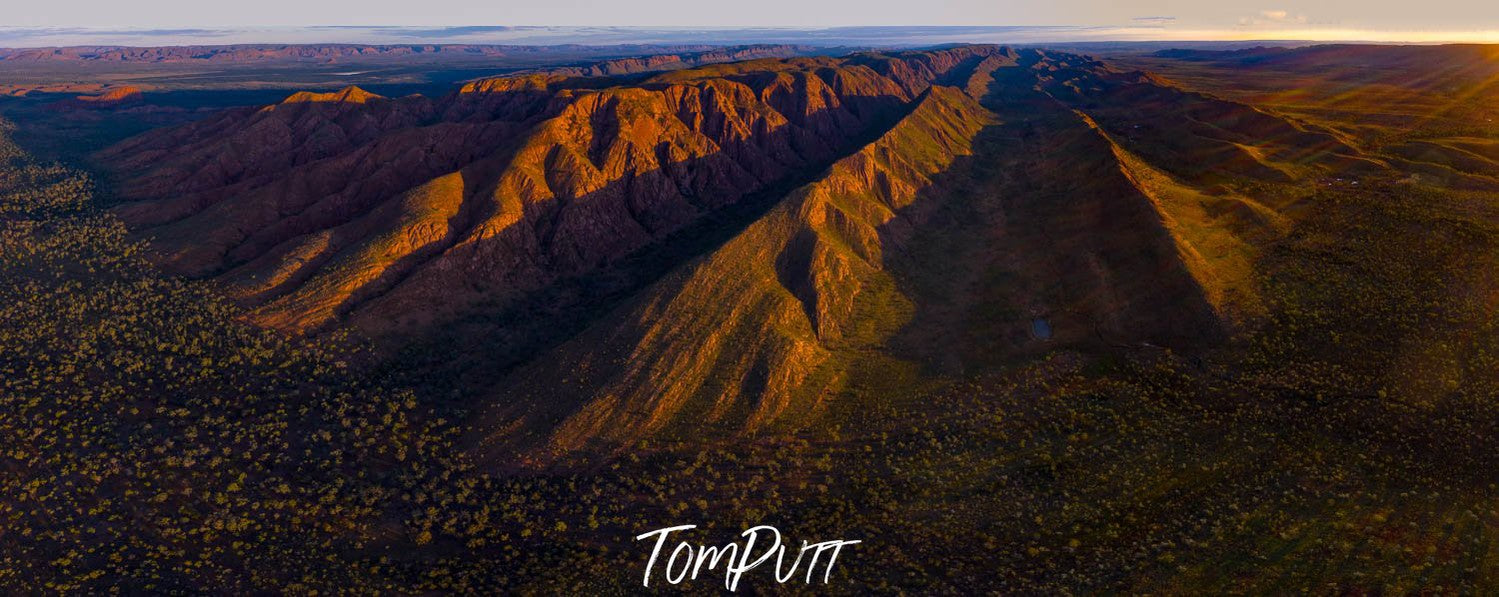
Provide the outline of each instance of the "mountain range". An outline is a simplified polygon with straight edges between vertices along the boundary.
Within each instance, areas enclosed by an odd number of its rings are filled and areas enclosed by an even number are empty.
[[[0,48],[0,62],[63,62],[164,64],[177,63],[206,63],[217,64],[294,62],[323,63],[373,61],[470,61],[532,56],[572,56],[582,59],[593,58],[712,54],[741,59],[766,51],[809,53],[815,50],[809,46],[762,44],[731,46],[704,44],[641,44],[609,46],[568,45],[424,44],[241,44],[229,45],[117,46],[73,46],[30,48]]]
[[[1289,229],[1295,199],[1247,189],[1386,172],[1390,162],[1359,150],[1339,131],[1182,88],[1154,74],[1118,69],[1083,55],[992,46],[964,46],[942,50],[754,60],[685,68],[669,58],[476,80],[443,97],[386,98],[352,87],[329,93],[296,93],[277,105],[230,111],[191,125],[148,132],[98,154],[118,182],[117,215],[154,247],[160,265],[182,275],[211,278],[260,325],[299,335],[354,329],[391,351],[413,345],[435,347],[457,375],[482,388],[474,444],[492,462],[546,464],[577,453],[608,453],[646,438],[793,431],[827,410],[829,398],[868,380],[870,365],[886,361],[914,366],[916,378],[977,372],[1061,345],[1142,346],[1187,350],[1220,342],[1267,312],[1252,278],[1259,250]]]
[[[791,541],[850,540],[827,576],[781,583],[768,561],[742,578],[746,592],[1109,594],[1499,593],[1495,454],[1499,443],[1499,62],[1492,46],[1178,46],[1161,43],[1029,47],[969,44],[853,51],[795,46],[568,48],[502,56],[405,46],[142,48],[0,60],[0,261],[0,544],[0,585],[5,592],[625,594],[648,587],[714,591],[723,576],[708,547],[744,543],[746,529],[778,528]],[[669,555],[639,539],[656,528],[688,541]],[[712,574],[686,573],[678,551]]]

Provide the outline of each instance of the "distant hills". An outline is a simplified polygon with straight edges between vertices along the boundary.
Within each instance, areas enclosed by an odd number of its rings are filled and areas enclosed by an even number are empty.
[[[369,26],[235,27],[164,29],[108,28],[42,28],[8,27],[0,30],[0,47],[127,46],[131,47],[237,45],[314,45],[341,44],[363,46],[447,45],[460,46],[631,46],[788,44],[827,47],[907,47],[970,43],[1035,44],[1088,43],[1101,39],[1142,39],[1141,29],[1088,26],[860,26],[838,27],[641,27],[619,26],[525,26],[479,25],[437,27],[373,25]],[[1108,45],[1137,43],[1159,49],[1170,47],[1235,48],[1270,41],[1279,45],[1303,45],[1307,42],[1263,40],[1256,42],[1101,42]]]
[[[174,63],[202,62],[206,63],[305,62],[323,63],[380,60],[418,60],[441,61],[490,60],[507,57],[548,54],[574,56],[580,59],[616,56],[725,54],[725,58],[746,58],[772,55],[785,56],[812,52],[812,47],[770,44],[725,47],[705,44],[683,44],[598,46],[562,45],[532,46],[528,45],[412,44],[380,45],[354,44],[241,44],[138,47],[128,46],[83,46],[28,48],[0,48],[0,61],[27,62]]]

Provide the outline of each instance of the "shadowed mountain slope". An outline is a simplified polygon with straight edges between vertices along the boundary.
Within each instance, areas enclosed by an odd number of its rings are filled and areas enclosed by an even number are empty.
[[[1183,85],[1264,107],[1275,112],[1335,129],[1346,139],[1418,179],[1453,188],[1484,191],[1499,190],[1499,155],[1490,132],[1499,113],[1499,50],[1493,45],[1455,45],[1433,46],[1322,45],[1295,49],[1261,48],[1224,52],[1177,49],[1123,60],[1180,81]]]
[[[385,98],[356,89],[293,95],[280,104],[144,135],[106,151],[127,200],[114,211],[153,243],[161,263],[181,274],[216,278],[259,324],[298,334],[353,327],[394,348],[421,341],[444,357],[438,368],[467,387],[487,388],[472,437],[491,462],[545,466],[563,454],[608,453],[644,438],[688,439],[715,428],[735,435],[796,430],[860,395],[908,392],[1061,347],[1194,350],[1213,345],[1265,314],[1253,266],[1262,248],[1286,232],[1305,182],[1339,174],[1384,172],[1387,163],[1363,155],[1335,131],[1180,88],[1148,73],[1118,70],[1084,56],[972,46],[933,51],[740,61],[624,78],[545,72],[472,82],[446,98]]]
[[[115,211],[143,236],[152,237],[166,267],[187,275],[218,277],[242,303],[255,307],[256,322],[298,333],[346,321],[372,334],[423,329],[482,300],[493,306],[650,245],[701,217],[809,168],[819,169],[889,123],[932,81],[1002,51],[978,47],[910,57],[769,60],[677,71],[632,84],[546,73],[479,82],[443,99],[382,98],[353,88],[331,94],[296,94],[278,106],[229,113],[200,124],[143,135],[110,149],[100,159],[124,175],[118,188],[128,200]]]
[[[693,520],[690,543],[722,546],[756,524],[782,525],[792,538],[863,537],[824,585],[836,592],[942,594],[1277,594],[1290,592],[1499,594],[1499,484],[1492,458],[1499,445],[1499,131],[1490,120],[1494,79],[1465,48],[1310,50],[1275,63],[1132,56],[1103,61],[1064,52],[972,48],[717,64],[606,77],[551,70],[472,82],[436,99],[323,88],[134,139],[103,155],[115,166],[97,201],[90,176],[31,157],[8,137],[37,123],[0,118],[0,431],[8,441],[0,472],[0,592],[313,593],[633,594],[641,587],[642,531]],[[744,580],[752,593],[802,592],[762,569]]]
[[[1378,168],[1329,134],[1266,115],[1246,106],[1179,91],[1140,73],[1118,72],[1077,56],[1024,52],[1014,60],[988,61],[923,93],[915,109],[876,141],[837,163],[719,249],[680,268],[589,330],[499,383],[476,440],[492,461],[547,465],[562,455],[611,450],[649,436],[681,441],[723,430],[731,435],[795,429],[873,384],[910,391],[938,376],[982,369],[1056,344],[1197,347],[1217,342],[1233,327],[1262,312],[1249,277],[1255,247],[1282,232],[1284,215],[1233,190],[1230,183],[1275,184],[1349,168]],[[1157,167],[1147,160],[1187,152],[1212,158]],[[1142,131],[1136,122],[1157,122],[1164,111],[1179,114],[1173,123]]]

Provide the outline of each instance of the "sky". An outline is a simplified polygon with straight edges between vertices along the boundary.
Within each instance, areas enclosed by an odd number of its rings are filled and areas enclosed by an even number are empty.
[[[845,26],[1006,26],[1011,37],[1036,34],[1046,39],[974,39],[970,41],[1239,40],[1256,39],[1292,39],[1431,42],[1458,41],[1499,42],[1499,0],[1137,0],[1133,1],[1077,0],[655,0],[254,0],[247,2],[215,2],[200,0],[56,0],[49,2],[9,2],[0,17],[0,45],[124,44],[153,45],[163,39],[171,43],[338,42],[568,43],[579,36],[615,40],[626,38],[617,27],[646,27],[634,35],[680,35],[684,32],[665,28],[774,27],[806,30]],[[500,26],[571,26],[589,29],[505,29]]]

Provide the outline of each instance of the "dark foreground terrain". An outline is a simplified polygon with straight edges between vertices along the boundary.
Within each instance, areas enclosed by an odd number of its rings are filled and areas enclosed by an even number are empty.
[[[739,588],[765,592],[1489,592],[1499,590],[1498,446],[1499,159],[1493,48],[1321,46],[1291,50],[1167,51],[1108,60],[1045,50],[969,46],[648,67],[619,75],[594,64],[477,80],[433,94],[402,96],[353,87],[221,110],[105,143],[68,167],[30,155],[52,120],[9,117],[0,160],[0,438],[0,587],[91,592],[441,591],[622,592],[638,588],[650,548],[632,537],[665,526],[700,524],[692,541],[725,544],[751,525],[775,524],[790,541],[850,538],[828,585],[776,584],[769,566],[747,573]],[[721,572],[683,586],[706,593],[724,586]]]

